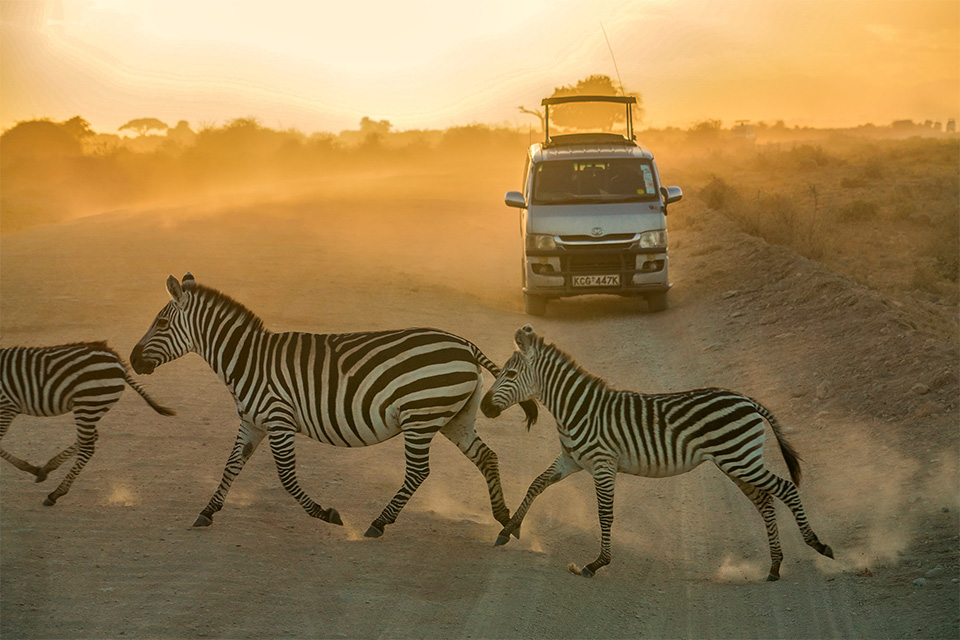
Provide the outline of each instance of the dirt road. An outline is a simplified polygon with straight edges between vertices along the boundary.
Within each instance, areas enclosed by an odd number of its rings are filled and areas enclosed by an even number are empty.
[[[51,509],[40,504],[62,473],[41,485],[6,463],[0,469],[0,634],[4,638],[657,638],[957,638],[959,600],[956,343],[951,336],[918,329],[907,310],[810,262],[743,235],[692,202],[675,214],[671,310],[651,315],[636,301],[597,297],[557,302],[534,328],[614,386],[653,392],[722,385],[756,397],[777,414],[804,460],[802,495],[812,525],[838,558],[824,559],[805,546],[785,506],[777,505],[786,558],[779,583],[763,582],[769,562],[763,526],[754,508],[718,470],[705,466],[682,477],[658,480],[619,476],[611,564],[592,579],[575,577],[565,567],[595,559],[600,541],[591,478],[580,473],[542,494],[526,519],[521,539],[499,548],[483,479],[449,442],[437,437],[431,453],[431,475],[383,538],[369,541],[361,535],[403,481],[402,441],[346,451],[298,439],[300,482],[313,497],[343,514],[344,528],[310,519],[280,486],[268,449],[250,460],[210,528],[190,527],[216,487],[238,424],[230,395],[197,355],[188,356],[141,380],[157,400],[178,410],[176,419],[157,416],[129,391],[103,421],[96,454],[69,494]],[[502,184],[480,184],[474,197],[352,196],[334,191],[286,202],[113,213],[2,237],[2,337],[4,346],[106,339],[125,357],[167,299],[164,278],[189,271],[257,311],[270,329],[339,332],[429,325],[464,335],[501,363],[511,354],[513,330],[531,320],[521,313],[515,216],[501,206]],[[478,431],[499,456],[510,508],[559,451],[553,421],[547,413],[529,434],[516,407],[494,421],[478,417]],[[17,420],[2,445],[31,461],[46,460],[74,437],[69,418]],[[784,461],[768,440],[767,459],[780,472]]]

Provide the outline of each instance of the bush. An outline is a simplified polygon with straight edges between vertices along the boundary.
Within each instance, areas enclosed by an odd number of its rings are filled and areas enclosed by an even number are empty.
[[[862,222],[876,219],[879,214],[879,205],[874,202],[860,200],[856,200],[841,207],[837,213],[837,218],[843,222]]]
[[[725,209],[729,209],[736,206],[740,203],[740,198],[739,194],[733,187],[729,185],[720,177],[713,175],[708,183],[704,186],[699,195],[701,199],[709,208],[718,210]]]
[[[840,186],[846,189],[853,189],[862,188],[867,185],[866,181],[862,178],[849,177],[845,177],[841,179]]]

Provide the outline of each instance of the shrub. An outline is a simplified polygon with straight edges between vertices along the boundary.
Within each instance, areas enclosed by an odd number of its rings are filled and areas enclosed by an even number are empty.
[[[841,179],[840,186],[846,189],[854,189],[861,188],[865,187],[867,183],[863,178],[849,177],[845,177]]]
[[[800,168],[817,168],[837,163],[837,159],[825,152],[820,145],[815,145],[803,144],[795,147],[789,152],[792,159]]]
[[[702,201],[709,207],[713,209],[728,209],[739,204],[740,200],[740,196],[734,188],[726,183],[723,179],[715,175],[713,175],[708,183],[704,186],[699,195]]]
[[[877,157],[871,157],[865,161],[862,167],[862,173],[865,178],[869,180],[876,180],[882,178],[885,174],[885,170],[883,160]]]
[[[879,214],[879,206],[875,202],[860,200],[859,199],[842,206],[837,213],[838,219],[843,222],[862,222],[876,219]]]

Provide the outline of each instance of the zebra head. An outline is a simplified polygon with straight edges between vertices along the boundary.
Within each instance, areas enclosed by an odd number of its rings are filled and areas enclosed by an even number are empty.
[[[504,410],[515,404],[528,402],[540,395],[539,378],[533,364],[543,340],[535,334],[532,326],[528,324],[515,332],[515,339],[518,349],[506,362],[490,389],[485,395],[481,403],[481,411],[489,418],[496,418]],[[528,429],[532,423],[528,419]]]
[[[194,349],[188,328],[185,312],[196,289],[196,281],[189,271],[180,283],[172,274],[168,278],[166,284],[171,299],[158,314],[148,330],[135,346],[130,357],[131,366],[139,374],[151,374],[156,367],[179,358]]]

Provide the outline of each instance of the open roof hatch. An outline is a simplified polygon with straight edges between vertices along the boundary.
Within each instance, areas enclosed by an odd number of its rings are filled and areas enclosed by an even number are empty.
[[[541,103],[545,110],[545,134],[544,147],[586,144],[636,144],[633,130],[632,113],[632,106],[637,103],[636,98],[631,96],[583,95],[544,98]],[[550,137],[550,106],[586,102],[604,102],[624,105],[626,112],[627,135],[603,132],[567,134]]]

